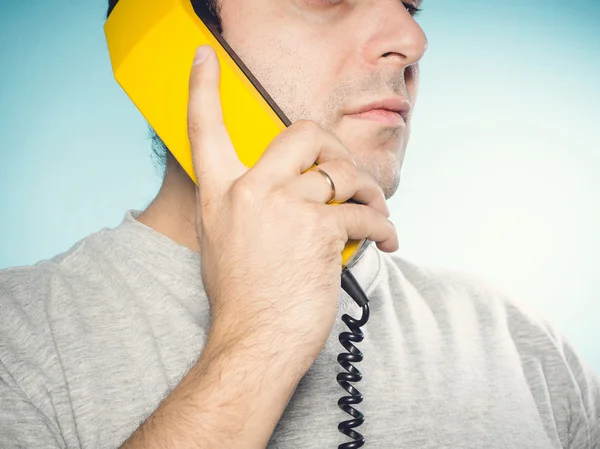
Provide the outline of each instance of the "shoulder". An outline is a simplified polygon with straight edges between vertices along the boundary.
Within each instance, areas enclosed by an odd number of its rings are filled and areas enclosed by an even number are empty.
[[[541,315],[528,305],[525,300],[501,285],[481,275],[474,273],[447,267],[419,264],[396,255],[383,255],[384,265],[389,281],[396,284],[403,284],[405,288],[427,301],[442,301],[441,305],[468,308],[472,308],[479,314],[488,314],[493,313],[508,324],[520,324],[538,329],[550,338],[554,338],[555,331]]]
[[[62,425],[70,425],[69,393],[62,363],[64,363],[57,339],[57,323],[65,317],[77,295],[94,284],[91,267],[96,257],[101,254],[99,241],[104,231],[99,231],[79,241],[66,251],[53,257],[28,266],[19,266],[0,270],[0,394],[3,400],[13,404],[12,414],[3,416],[5,420],[18,420],[20,426],[34,425],[41,442],[42,433],[47,431],[57,436]],[[72,342],[76,339],[76,332],[71,328],[58,326],[67,337],[67,341]]]
[[[384,270],[389,284],[407,298],[415,298],[418,302],[426,304],[426,309],[442,320],[451,315],[456,318],[455,324],[461,328],[470,326],[476,331],[471,334],[475,339],[492,337],[493,345],[511,348],[520,362],[522,374],[528,382],[538,385],[547,392],[547,398],[557,416],[567,416],[570,423],[569,439],[576,445],[580,442],[600,441],[600,378],[581,357],[561,331],[538,312],[529,306],[525,299],[484,277],[473,273],[443,267],[419,265],[396,255],[382,255]]]
[[[446,267],[430,265],[419,264],[395,254],[383,256],[384,262],[390,274],[395,277],[401,277],[420,291],[456,291],[478,297],[482,295],[487,297],[491,294],[494,296],[506,296],[506,292],[499,286],[482,276],[474,273]]]
[[[478,335],[508,342],[517,350],[523,363],[534,360],[538,364],[543,364],[549,369],[563,367],[569,362],[568,346],[562,333],[538,311],[529,306],[526,299],[489,279],[479,274],[446,267],[427,265],[420,265],[396,255],[384,256],[384,270],[392,289],[421,304],[440,321],[455,329],[459,327],[465,330],[470,329],[473,336]]]
[[[52,326],[73,299],[83,289],[90,288],[98,271],[90,269],[97,255],[100,255],[100,249],[94,249],[98,244],[99,238],[103,238],[104,230],[85,237],[66,251],[51,258],[26,266],[19,266],[0,270],[0,359],[9,369],[24,373],[27,366],[41,366],[46,367],[58,363],[54,354]]]
[[[107,229],[103,229],[80,240],[67,250],[49,259],[45,259],[31,265],[12,267],[0,270],[0,309],[9,307],[14,309],[29,310],[39,307],[61,288],[65,288],[69,284],[83,281],[92,273],[88,267],[102,256],[102,248],[106,247],[109,234]]]

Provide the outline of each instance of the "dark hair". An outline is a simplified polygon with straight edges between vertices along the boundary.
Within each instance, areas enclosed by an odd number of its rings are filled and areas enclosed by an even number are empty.
[[[190,0],[191,4],[198,15],[203,19],[213,21],[217,21],[220,27],[220,5],[219,0]],[[107,18],[111,13],[115,7],[119,0],[108,0],[108,5]]]
[[[191,0],[191,3],[198,16],[207,21],[216,24],[219,31],[221,31],[220,8],[219,0]],[[150,135],[152,142],[151,146],[153,155],[155,158],[159,167],[164,174],[166,170],[167,158],[169,151],[165,144],[150,125],[149,127]],[[109,17],[119,0],[108,0],[108,6],[107,17]]]

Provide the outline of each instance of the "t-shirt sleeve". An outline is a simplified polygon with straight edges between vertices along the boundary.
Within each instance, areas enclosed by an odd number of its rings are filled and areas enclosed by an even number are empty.
[[[572,422],[573,428],[571,434],[572,445],[569,449],[600,449],[600,378],[585,361],[581,359],[571,345],[563,338],[562,340],[565,357],[579,390],[580,406],[583,412],[581,418]]]
[[[69,422],[61,386],[55,379],[60,379],[59,365],[55,355],[47,319],[44,300],[45,294],[41,277],[35,267],[25,267],[0,271],[0,447],[9,449],[18,448],[63,448],[75,445],[66,443],[62,426]],[[61,414],[67,418],[60,421]]]
[[[573,399],[570,405],[569,434],[567,449],[600,449],[600,377],[580,355],[565,335],[546,321],[543,321],[546,329],[549,333],[554,343],[560,352],[569,371],[570,379],[568,388],[576,391],[570,391],[570,395]]]
[[[0,360],[0,432],[2,443],[2,448],[10,449],[15,448],[46,448],[51,449],[66,448],[66,445],[55,425],[42,413],[36,407],[25,395],[21,390]]]
[[[555,372],[545,372],[548,377],[553,375],[560,376],[559,383],[561,396],[569,398],[567,424],[568,432],[563,441],[568,444],[564,449],[600,449],[600,375],[594,371],[560,330],[527,306],[525,301],[516,298],[505,290],[501,286],[479,276],[469,275],[468,279],[470,285],[476,285],[479,291],[486,292],[480,296],[488,298],[494,296],[502,298],[504,306],[513,310],[513,316],[523,317],[537,329],[541,329],[549,340],[553,348],[557,350],[561,359],[560,368]]]

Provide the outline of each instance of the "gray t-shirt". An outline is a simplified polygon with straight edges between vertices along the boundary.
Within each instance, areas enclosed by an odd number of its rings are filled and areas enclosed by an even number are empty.
[[[206,339],[209,307],[199,276],[199,256],[133,219],[138,212],[128,211],[122,224],[86,237],[64,254],[29,267],[12,268],[0,272],[0,448],[117,448],[159,404],[198,359]],[[357,408],[367,416],[359,431],[366,437],[366,448],[462,448],[590,449],[600,447],[600,383],[557,332],[482,280],[450,270],[419,267],[399,257],[382,253],[372,245],[353,271],[370,298],[371,317],[364,329],[365,340],[357,345],[366,358],[356,365],[365,376],[356,386],[365,399]],[[340,295],[338,319],[322,353],[300,383],[271,438],[268,448],[334,448],[349,440],[336,429],[339,422],[350,418],[337,407],[337,399],[347,393],[336,383],[337,354],[343,351],[337,336],[348,328],[339,318],[344,312],[359,317],[359,308],[342,291]]]

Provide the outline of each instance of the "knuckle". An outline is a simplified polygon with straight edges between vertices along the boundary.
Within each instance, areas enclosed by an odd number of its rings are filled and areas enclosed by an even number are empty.
[[[363,183],[360,177],[360,175],[357,169],[350,160],[343,158],[336,160],[334,165],[335,169],[333,175],[336,186],[343,190],[349,189],[353,190],[360,189]]]
[[[360,184],[362,188],[374,193],[376,195],[385,200],[385,197],[383,191],[379,183],[371,174],[364,170],[358,168],[356,175],[360,181]]]
[[[289,209],[292,205],[292,196],[289,188],[285,185],[276,185],[268,189],[267,194],[270,201],[276,206]]]
[[[337,239],[345,239],[348,233],[345,224],[344,212],[342,207],[338,206],[325,206],[331,209],[331,213],[322,214],[319,219],[322,225],[326,231]]]
[[[323,130],[317,122],[310,120],[306,120],[302,119],[297,121],[292,125],[295,129],[296,132],[307,134],[315,134]]]
[[[330,234],[339,234],[343,232],[343,227],[342,223],[340,219],[336,214],[332,213],[326,214],[320,214],[318,218],[321,223],[323,228]],[[336,206],[323,206],[331,208]]]
[[[339,160],[340,168],[349,179],[354,180],[360,176],[360,172],[358,168],[351,159],[344,158]]]
[[[321,209],[318,204],[314,203],[307,203],[307,208],[305,214],[308,224],[308,226],[312,227],[315,232],[322,232],[323,226],[326,222],[326,218],[327,214],[323,214]]]
[[[237,202],[246,203],[250,202],[256,199],[257,194],[251,183],[246,180],[241,179],[232,184],[230,191],[230,195],[233,202]]]
[[[307,207],[303,215],[305,220],[303,227],[306,232],[311,235],[311,240],[315,241],[324,242],[330,239],[335,232],[336,223],[331,218],[331,214],[324,213],[325,211],[324,206],[312,203],[307,203]]]

